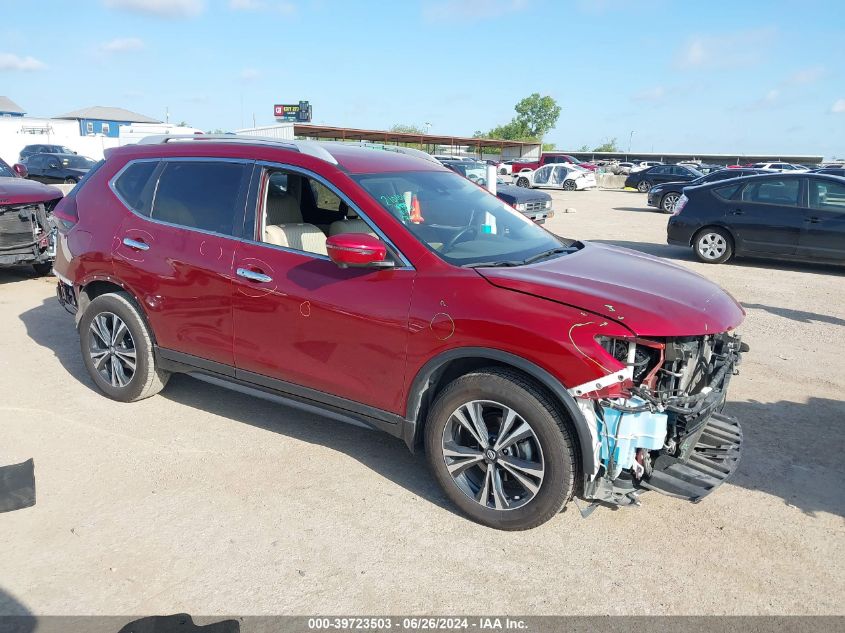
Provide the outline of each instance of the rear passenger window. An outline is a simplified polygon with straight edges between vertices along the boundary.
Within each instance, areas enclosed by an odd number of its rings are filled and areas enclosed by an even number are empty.
[[[810,207],[814,209],[840,212],[845,214],[845,185],[828,180],[820,180],[812,179],[810,182]]]
[[[794,206],[798,205],[800,189],[800,181],[796,178],[780,179],[775,180],[767,179],[761,182],[751,183],[743,190],[742,197],[743,201],[767,204]]]
[[[245,164],[219,161],[167,161],[159,178],[152,209],[151,218],[178,225],[228,235],[235,235],[234,222],[236,217],[240,218],[243,210],[243,202],[249,171]]]
[[[158,164],[156,160],[131,163],[121,174],[114,183],[115,189],[122,200],[129,208],[142,215],[149,216],[150,212],[151,190],[150,179]]]

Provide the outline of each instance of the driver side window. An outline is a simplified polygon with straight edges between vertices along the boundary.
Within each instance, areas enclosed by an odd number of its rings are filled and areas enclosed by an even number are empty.
[[[361,233],[376,236],[374,228],[330,188],[318,180],[292,170],[271,169],[264,172],[262,179],[262,192],[258,207],[258,240],[271,245],[321,256],[327,257],[326,241],[329,237],[344,233]]]

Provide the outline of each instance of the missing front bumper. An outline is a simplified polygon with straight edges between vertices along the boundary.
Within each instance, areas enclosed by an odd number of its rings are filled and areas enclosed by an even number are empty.
[[[737,419],[723,414],[713,413],[701,433],[687,460],[683,461],[667,455],[662,455],[656,459],[651,474],[640,483],[640,487],[697,503],[727,480],[735,471],[740,461],[743,438],[741,427]]]

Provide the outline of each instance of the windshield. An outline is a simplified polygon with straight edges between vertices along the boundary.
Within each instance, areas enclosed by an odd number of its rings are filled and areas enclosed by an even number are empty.
[[[97,163],[94,160],[83,156],[64,156],[61,160],[63,166],[67,168],[82,169],[90,169]]]
[[[418,172],[367,174],[353,177],[380,205],[402,222],[411,234],[445,261],[460,266],[503,265],[518,265],[547,252],[571,247],[574,241],[557,238],[512,209],[485,190],[451,172],[426,171]]]

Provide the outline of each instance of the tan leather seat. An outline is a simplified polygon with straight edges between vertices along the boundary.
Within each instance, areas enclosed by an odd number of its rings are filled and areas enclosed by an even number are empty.
[[[327,255],[326,242],[326,235],[317,227],[312,224],[304,223],[288,223],[276,225],[268,225],[265,229],[264,242],[284,247],[316,254]]]
[[[296,199],[292,195],[285,193],[272,193],[267,196],[265,215],[265,226],[272,225],[302,223],[303,219],[300,207]]]
[[[347,233],[361,233],[376,236],[376,234],[364,220],[360,219],[354,211],[349,210],[345,218],[331,223],[329,227],[329,236],[332,236]],[[344,203],[341,209],[343,210],[346,206]]]

